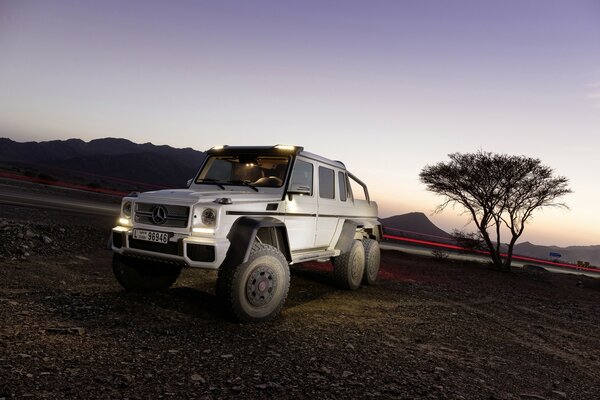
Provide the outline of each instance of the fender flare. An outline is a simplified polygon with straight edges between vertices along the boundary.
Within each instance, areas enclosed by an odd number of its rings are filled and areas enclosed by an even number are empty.
[[[342,254],[348,252],[352,245],[353,241],[356,237],[356,231],[360,228],[364,228],[365,226],[364,222],[346,219],[342,228],[340,235],[336,244],[335,248],[340,250]],[[373,225],[373,231],[371,237],[378,241],[382,240],[382,229],[381,225],[379,221]]]
[[[241,217],[235,221],[230,230],[227,237],[230,242],[230,245],[224,260],[221,266],[235,266],[243,263],[247,261],[258,232],[262,228],[273,227],[281,229],[283,240],[282,246],[285,249],[279,249],[287,260],[290,261],[291,257],[286,225],[281,221],[272,217],[257,218],[247,217]]]
[[[354,241],[357,229],[364,225],[360,222],[354,221],[349,219],[345,219],[340,235],[336,244],[335,248],[340,250],[342,255],[343,254],[349,251]]]

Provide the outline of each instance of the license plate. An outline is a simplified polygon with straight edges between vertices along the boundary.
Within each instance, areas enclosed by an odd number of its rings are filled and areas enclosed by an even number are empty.
[[[133,229],[133,238],[135,239],[148,241],[152,242],[163,243],[168,243],[169,235],[168,233],[158,232],[145,230]]]

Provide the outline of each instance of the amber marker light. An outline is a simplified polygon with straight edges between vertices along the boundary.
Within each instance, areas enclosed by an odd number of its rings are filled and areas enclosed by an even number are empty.
[[[130,219],[128,218],[119,218],[119,224],[123,226],[130,226],[131,224]]]

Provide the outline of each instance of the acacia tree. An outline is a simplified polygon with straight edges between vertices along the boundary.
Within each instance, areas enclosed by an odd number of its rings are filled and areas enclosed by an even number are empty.
[[[450,161],[425,166],[420,173],[420,180],[426,184],[428,190],[445,197],[444,202],[436,208],[436,212],[440,212],[449,205],[458,205],[463,207],[477,227],[490,254],[493,265],[502,271],[510,271],[514,245],[523,232],[527,221],[531,218],[534,210],[546,207],[567,207],[564,203],[557,202],[558,198],[571,192],[567,178],[560,176],[554,176],[554,171],[549,167],[542,165],[540,159],[479,151],[475,153],[454,153],[449,155]],[[501,256],[501,227],[506,226],[511,236],[504,261]],[[495,241],[490,237],[495,235]]]

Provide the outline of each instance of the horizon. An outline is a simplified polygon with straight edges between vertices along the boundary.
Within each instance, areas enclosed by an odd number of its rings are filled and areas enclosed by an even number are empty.
[[[181,2],[167,3],[148,1],[81,3],[72,1],[3,3],[0,7],[0,99],[0,135],[19,141],[64,140],[71,137],[87,141],[106,136],[202,151],[219,144],[248,145],[295,144],[328,158],[344,160],[349,169],[367,183],[383,217],[420,210],[442,229],[465,228],[468,220],[455,208],[430,216],[442,199],[426,191],[417,174],[424,166],[446,160],[449,153],[481,150],[536,157],[569,180],[574,193],[562,199],[571,210],[549,209],[536,212],[519,242],[564,246],[600,244],[600,214],[596,210],[600,192],[593,165],[600,147],[600,2],[583,0],[562,2],[514,1],[488,5],[476,1],[400,3],[391,1],[363,2],[307,2],[296,4],[265,1],[209,4]]]
[[[433,220],[439,217],[434,213],[428,213],[422,210],[413,210],[399,213],[393,211],[388,215],[383,215],[379,212],[378,218],[383,219],[411,214],[422,214],[437,228],[441,229],[449,235],[454,229],[461,229],[457,226],[449,225],[445,227]],[[162,146],[162,144],[157,144],[150,142],[141,143],[133,142],[129,139],[116,137],[104,137],[92,139],[88,141],[84,141],[83,139],[73,137],[68,139],[55,139],[42,142],[62,141],[77,140],[86,143],[96,140],[104,140],[108,139],[117,140],[128,140],[138,145],[149,144],[156,146]],[[550,247],[555,247],[562,248],[578,246],[600,246],[600,243],[587,245],[571,244],[566,244],[562,245],[543,243],[536,243],[526,240],[519,239],[516,244],[530,243],[536,245]],[[469,231],[473,231],[477,229],[471,224],[469,224],[462,227],[463,229],[468,225],[470,227]],[[43,143],[38,141],[29,141],[27,142],[19,142],[22,143]],[[7,137],[0,136],[0,139],[4,139],[15,140]],[[197,151],[203,151],[205,150],[191,149]],[[181,148],[173,147],[176,149],[183,149]]]

